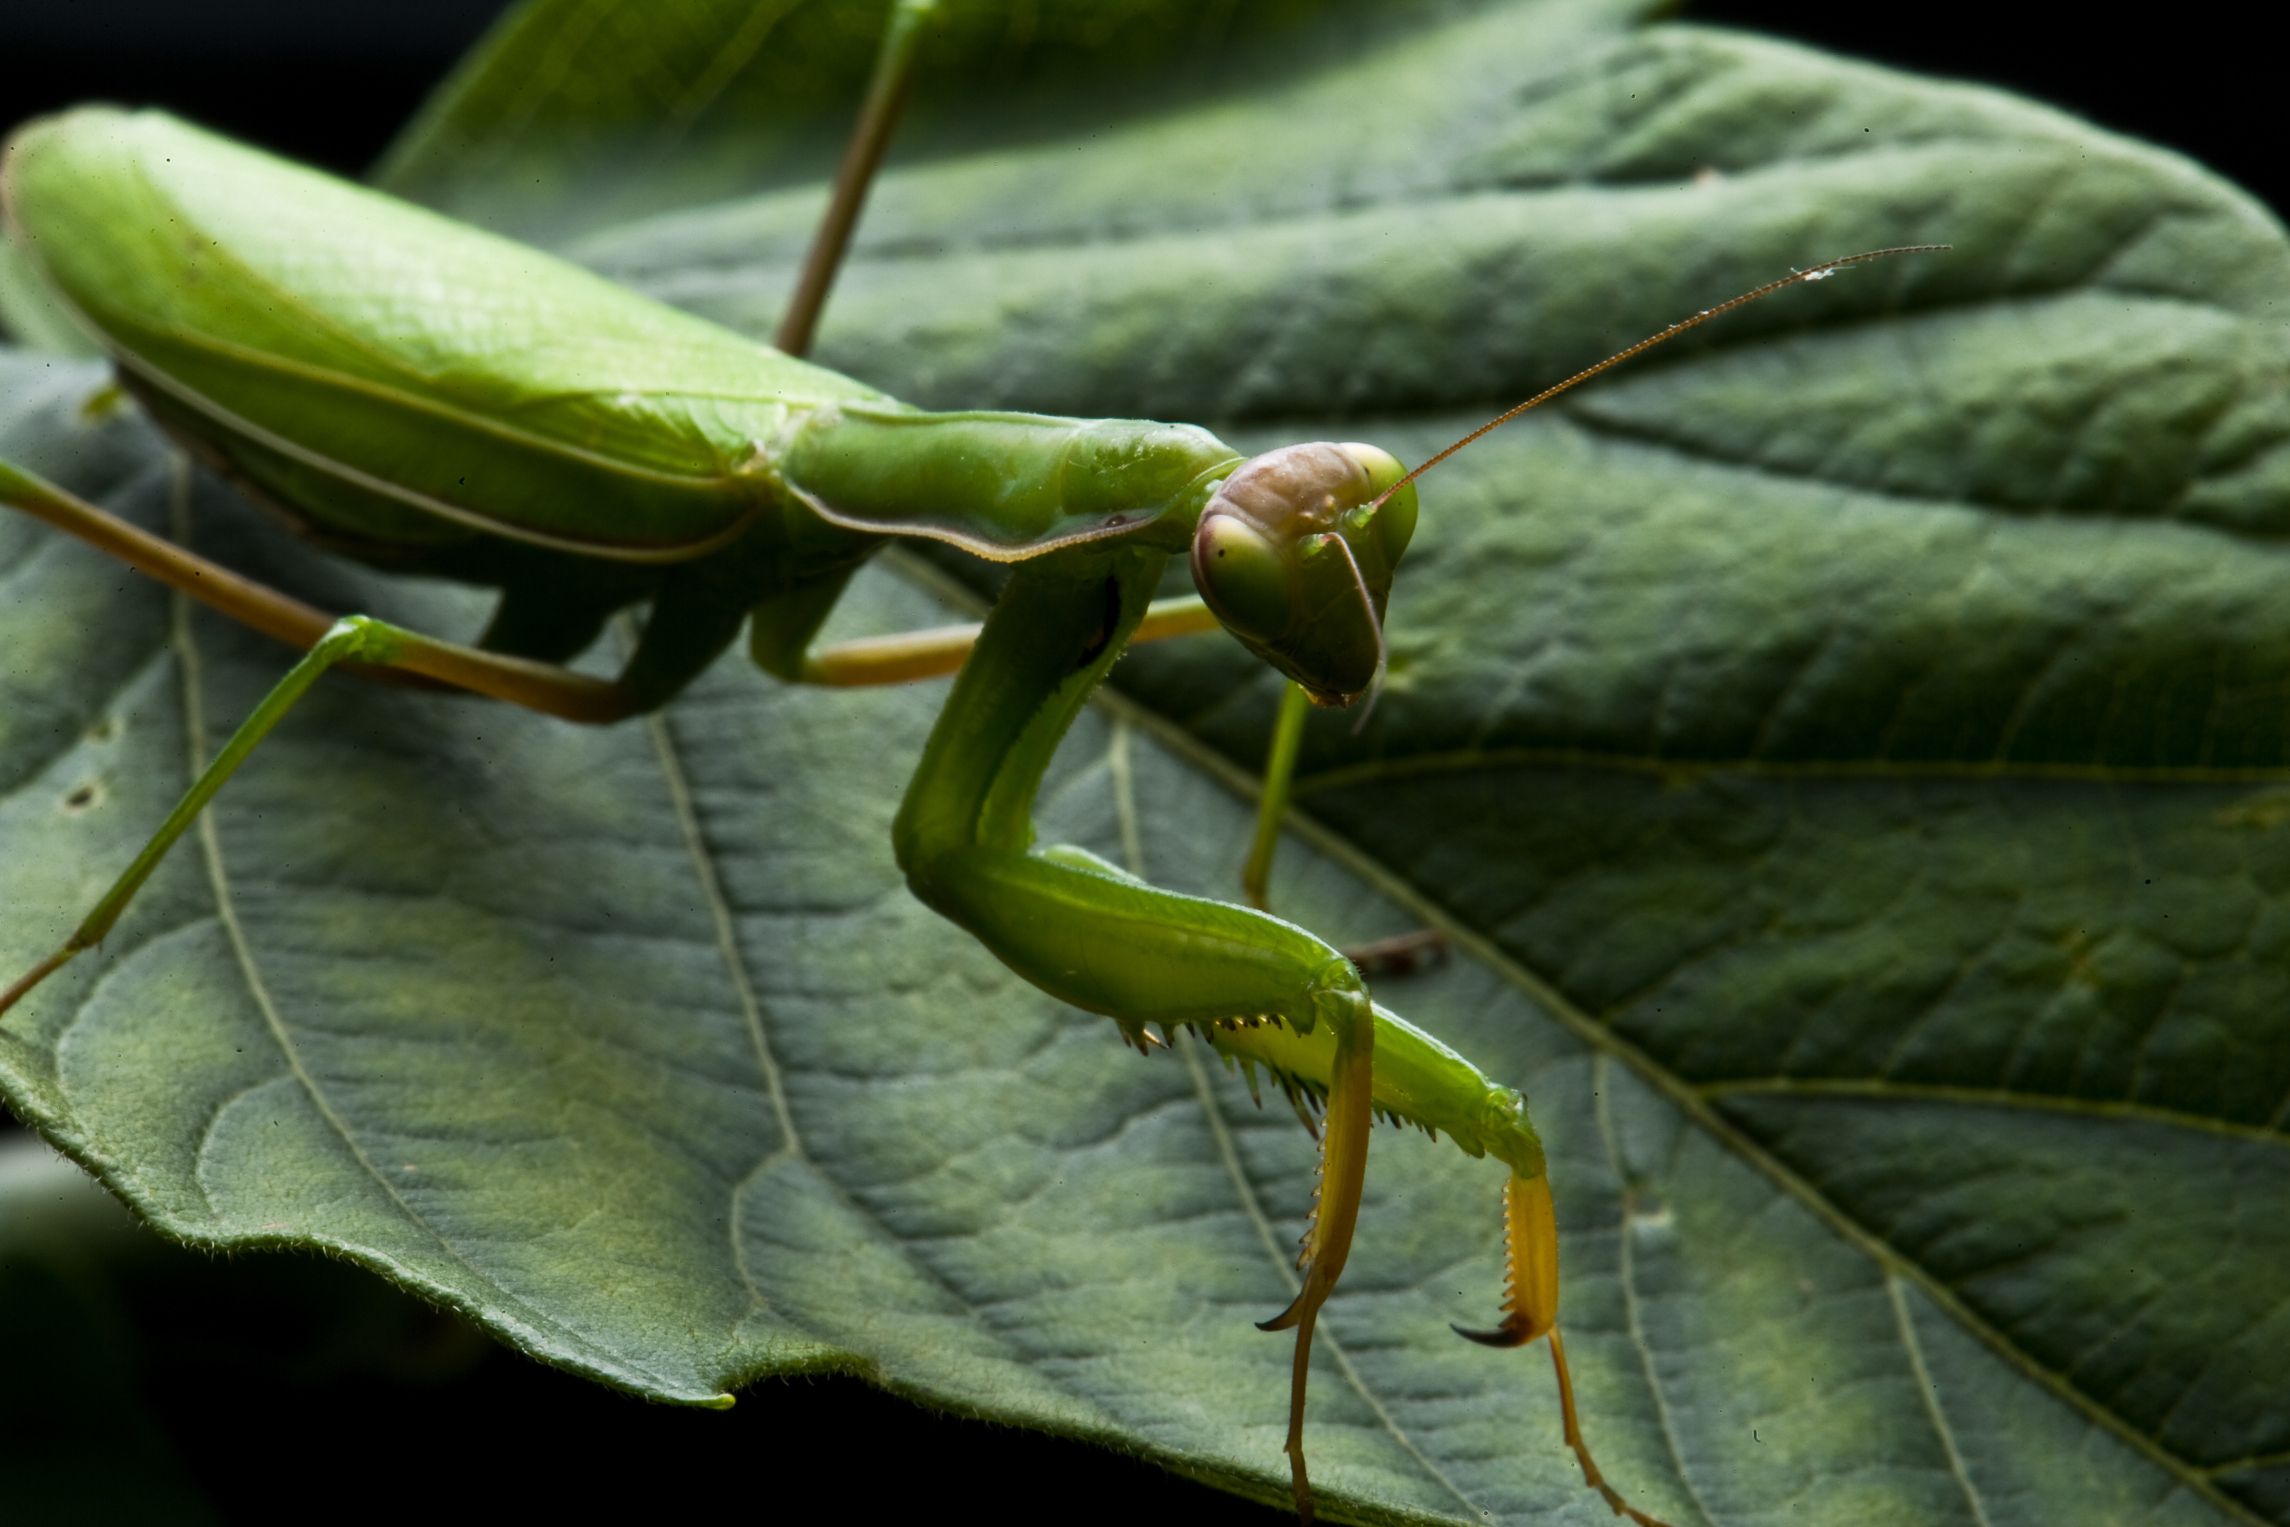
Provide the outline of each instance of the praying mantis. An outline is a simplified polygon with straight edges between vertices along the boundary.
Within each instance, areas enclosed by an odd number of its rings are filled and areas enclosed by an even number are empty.
[[[1324,1107],[1320,1200],[1306,1244],[1304,1290],[1267,1328],[1296,1331],[1287,1446],[1299,1511],[1311,1514],[1302,1418],[1313,1327],[1349,1253],[1373,1114],[1422,1125],[1503,1163],[1512,1285],[1492,1345],[1549,1340],[1570,1443],[1589,1483],[1620,1513],[1650,1524],[1599,1471],[1579,1431],[1557,1320],[1556,1231],[1541,1150],[1519,1095],[1377,1002],[1338,949],[1268,914],[1163,892],[1080,850],[1032,845],[1033,800],[1057,743],[1128,642],[1203,626],[1198,608],[1151,612],[1161,563],[1186,554],[1208,606],[1249,647],[1324,705],[1360,701],[1380,675],[1385,605],[1416,514],[1410,474],[1376,448],[1329,442],[1244,460],[1202,431],[1164,425],[914,413],[851,381],[778,357],[523,251],[392,207],[163,120],[91,113],[32,130],[10,163],[9,208],[34,258],[120,360],[130,389],[177,432],[344,549],[498,582],[505,601],[487,642],[472,650],[357,616],[338,622],[140,535],[25,472],[0,479],[9,500],[308,650],[71,941],[9,988],[2,1009],[93,944],[220,786],[326,668],[345,660],[463,687],[577,721],[611,721],[658,705],[748,624],[751,656],[777,678],[835,685],[923,676],[970,652],[894,827],[899,862],[915,892],[1044,991],[1114,1019],[1141,1049],[1184,1027]],[[822,648],[814,640],[853,566],[885,539],[938,540],[1015,570],[973,649],[969,634]],[[604,413],[535,429],[522,402],[427,382],[408,390],[408,418],[314,407],[303,391],[365,348],[426,372],[428,361],[541,398],[576,389]],[[415,357],[400,315],[366,307],[402,260],[487,314],[476,348]],[[647,598],[655,613],[625,673],[608,682],[557,668],[619,606]],[[562,373],[505,375],[477,352],[530,353],[557,325],[599,338]],[[162,194],[195,243],[118,240],[136,198]],[[263,322],[280,291],[328,310],[349,348]],[[703,400],[668,429],[655,416],[661,396]],[[1676,326],[1836,268],[1840,261],[1803,271]],[[588,381],[603,357],[619,368],[607,400]],[[296,378],[268,394],[255,373],[275,363]],[[344,390],[375,398],[392,379],[368,374]]]

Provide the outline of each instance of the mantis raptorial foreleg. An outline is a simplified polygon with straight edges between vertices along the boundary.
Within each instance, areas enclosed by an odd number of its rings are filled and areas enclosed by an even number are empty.
[[[971,933],[1032,984],[1073,1005],[1112,1017],[1142,1049],[1148,1025],[1193,1026],[1213,1035],[1236,1023],[1266,1024],[1331,1041],[1317,1198],[1304,1249],[1302,1288],[1265,1330],[1296,1329],[1288,1450],[1298,1508],[1309,1520],[1311,1499],[1301,1435],[1314,1323],[1348,1256],[1361,1196],[1374,1098],[1372,1061],[1378,1018],[1356,970],[1337,950],[1293,925],[1251,910],[1158,889],[1077,850],[1035,845],[1031,811],[1041,778],[1060,740],[1141,619],[1163,556],[1122,549],[1068,569],[1019,568],[1000,597],[930,737],[893,829],[899,862],[917,896]]]
[[[1582,1435],[1565,1348],[1555,1321],[1559,1286],[1558,1241],[1554,1211],[1547,1177],[1514,1175],[1505,1186],[1506,1290],[1503,1321],[1491,1331],[1451,1327],[1470,1341],[1498,1348],[1519,1347],[1547,1338],[1560,1400],[1564,1441],[1575,1455],[1587,1485],[1602,1496],[1614,1512],[1643,1527],[1667,1527],[1666,1523],[1632,1506],[1603,1476]]]

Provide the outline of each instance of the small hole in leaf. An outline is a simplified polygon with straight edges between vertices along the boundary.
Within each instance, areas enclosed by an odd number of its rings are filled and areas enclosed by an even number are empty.
[[[101,800],[101,791],[94,782],[85,782],[76,786],[65,795],[62,804],[65,814],[74,816],[86,813]]]

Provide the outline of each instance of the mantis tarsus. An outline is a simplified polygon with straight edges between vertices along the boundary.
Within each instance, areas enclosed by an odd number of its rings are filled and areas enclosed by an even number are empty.
[[[755,661],[789,682],[882,683],[943,671],[969,653],[897,816],[896,854],[913,890],[1045,992],[1112,1018],[1139,1049],[1187,1028],[1323,1109],[1319,1195],[1303,1249],[1303,1290],[1266,1328],[1296,1330],[1287,1447],[1299,1512],[1312,1513],[1301,1426],[1314,1320],[1341,1273],[1355,1225],[1372,1117],[1416,1124],[1504,1162],[1509,1285],[1491,1345],[1550,1340],[1568,1445],[1614,1511],[1653,1525],[1601,1476],[1581,1435],[1557,1325],[1556,1235],[1542,1150],[1519,1095],[1377,1003],[1338,949],[1264,912],[1160,891],[1077,849],[1033,843],[1033,798],[1053,751],[1129,641],[1206,627],[1198,608],[1148,609],[1165,560],[1183,552],[1216,619],[1320,704],[1351,705],[1379,679],[1385,602],[1417,513],[1411,474],[1374,446],[1307,443],[1245,461],[1203,430],[1143,422],[921,412],[526,250],[235,147],[165,118],[89,110],[32,127],[11,147],[5,186],[10,223],[29,255],[115,356],[128,387],[195,449],[349,553],[499,586],[503,604],[483,642],[466,648],[355,615],[338,621],[140,533],[30,475],[0,466],[0,497],[309,652],[209,767],[148,846],[66,944],[0,995],[0,1014],[67,959],[98,943],[175,838],[326,667],[346,660],[469,689],[574,720],[604,722],[660,705],[747,626]],[[817,649],[814,638],[857,563],[894,538],[937,539],[1014,569],[983,630]],[[624,673],[608,682],[560,668],[617,608],[649,600],[653,614]],[[1718,313],[1880,251],[1805,270],[1707,310],[1531,399],[1513,414]]]

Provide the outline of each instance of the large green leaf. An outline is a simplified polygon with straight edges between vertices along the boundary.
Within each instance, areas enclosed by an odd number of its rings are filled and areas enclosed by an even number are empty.
[[[1373,51],[1332,46],[1308,19],[1263,45],[1304,61],[1185,82],[1177,102],[916,139],[882,185],[822,338],[822,357],[915,400],[1195,418],[1245,446],[1335,433],[1419,457],[1530,387],[1787,266],[1873,244],[1949,238],[1952,256],[1855,272],[1743,313],[1491,440],[1435,477],[1394,610],[1392,683],[1363,734],[1332,717],[1309,738],[1301,825],[1276,890],[1290,916],[1347,940],[1431,921],[1456,958],[1383,997],[1533,1095],[1560,1199],[1571,1349],[1601,1462],[1640,1502],[1680,1522],[2290,1521],[2287,1118],[2290,1083],[2290,610],[2271,593],[2289,509],[2282,230],[2198,169],[2024,104],[1690,28],[1614,31],[1589,7],[1516,4],[1414,12]],[[553,1361],[656,1396],[702,1402],[761,1373],[847,1367],[940,1403],[1127,1447],[1277,1502],[1285,1352],[1242,1323],[1281,1304],[1310,1176],[1309,1142],[1189,1045],[1148,1064],[1032,992],[905,897],[888,855],[887,821],[942,689],[848,696],[784,691],[728,662],[656,721],[592,734],[441,697],[323,685],[175,855],[104,951],[51,981],[0,1036],[8,1098],[158,1224],[200,1241],[337,1247]],[[0,519],[0,841],[8,846],[0,963],[23,966],[57,940],[281,666],[278,652],[16,522]],[[1605,1521],[1558,1444],[1547,1368],[1449,1337],[1496,1294],[1496,1174],[1441,1145],[1379,1136],[1359,1249],[1328,1317],[1309,1441],[1330,1506],[1369,1519]],[[1044,809],[1049,829],[1189,890],[1231,886],[1273,686],[1207,642],[1133,657],[1069,747]],[[290,548],[217,485],[176,471],[82,366],[19,356],[0,375],[0,450],[320,600],[466,633],[483,613],[465,592],[380,579]],[[750,329],[767,329],[817,199],[796,190],[593,233],[575,248],[607,271]],[[945,618],[938,576],[904,563],[862,581],[849,629]],[[561,161],[608,183],[614,157]]]
[[[403,132],[377,173],[384,187],[489,227],[554,241],[625,218],[824,177],[839,157],[892,0],[678,0],[672,7],[633,7],[611,0],[531,0],[507,13]],[[1018,140],[1065,139],[1076,125],[1245,88],[1253,72],[1283,72],[1367,50],[1453,3],[1445,0],[1048,0],[924,0],[931,8],[905,113],[900,154],[973,154]],[[1546,42],[1650,8],[1652,0],[1543,0],[1535,25]]]

